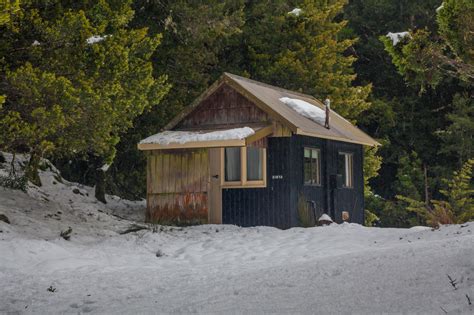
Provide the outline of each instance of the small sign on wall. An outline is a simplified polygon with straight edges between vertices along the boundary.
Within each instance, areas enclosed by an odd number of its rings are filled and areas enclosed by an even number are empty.
[[[278,179],[283,179],[283,175],[272,175],[272,178],[273,180]]]
[[[349,212],[347,211],[342,211],[342,221],[347,222],[349,221],[350,217]]]

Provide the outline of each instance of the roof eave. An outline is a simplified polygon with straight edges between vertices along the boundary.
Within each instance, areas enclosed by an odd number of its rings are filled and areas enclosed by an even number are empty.
[[[301,135],[320,138],[332,140],[337,141],[352,143],[364,145],[373,147],[380,146],[381,144],[375,140],[371,138],[372,141],[363,141],[354,139],[350,139],[343,137],[338,137],[325,135],[316,133],[308,132],[304,131],[299,128],[298,128],[296,132],[297,135]]]

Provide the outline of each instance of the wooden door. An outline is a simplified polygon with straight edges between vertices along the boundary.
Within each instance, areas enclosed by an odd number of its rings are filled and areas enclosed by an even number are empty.
[[[209,151],[209,170],[210,180],[208,192],[208,196],[209,224],[222,224],[222,198],[221,175],[221,148],[210,148]]]

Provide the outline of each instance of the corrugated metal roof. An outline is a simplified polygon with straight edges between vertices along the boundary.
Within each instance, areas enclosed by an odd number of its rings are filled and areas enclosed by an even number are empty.
[[[280,98],[286,97],[305,101],[324,110],[324,105],[318,100],[311,96],[283,89],[229,73],[225,73],[225,76],[229,78],[231,82],[233,82],[268,106],[282,118],[284,122],[291,124],[291,127],[296,128],[296,133],[311,136],[324,138],[373,146],[380,145],[378,142],[338,114],[332,110],[330,114],[330,129],[325,128],[324,126],[314,121],[299,114],[280,100]]]
[[[228,84],[253,102],[263,110],[292,130],[294,133],[309,136],[373,146],[381,145],[361,130],[332,110],[330,113],[330,128],[328,129],[321,124],[314,121],[300,114],[280,100],[285,97],[304,101],[324,110],[325,106],[318,100],[311,96],[277,87],[229,73],[224,73],[222,77],[216,82],[197,99],[164,128],[168,130],[174,128],[181,120],[192,112],[201,102],[204,99],[211,94],[222,84]]]

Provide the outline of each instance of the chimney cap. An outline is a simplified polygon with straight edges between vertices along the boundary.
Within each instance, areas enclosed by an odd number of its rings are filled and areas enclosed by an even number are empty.
[[[326,98],[324,101],[324,105],[328,107],[330,107],[330,104],[331,102],[329,98]]]

